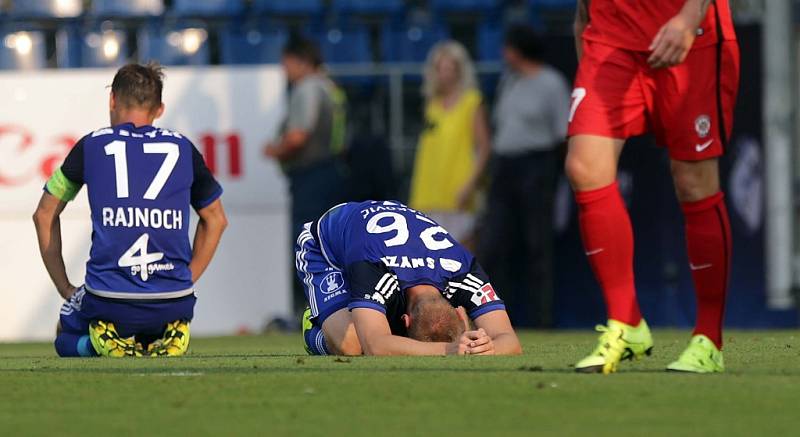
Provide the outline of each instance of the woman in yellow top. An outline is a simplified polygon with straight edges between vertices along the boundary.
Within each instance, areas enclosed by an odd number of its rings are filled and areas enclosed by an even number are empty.
[[[468,239],[472,234],[475,218],[475,195],[490,156],[491,148],[489,129],[481,93],[477,88],[474,67],[464,47],[455,41],[445,41],[434,46],[429,53],[424,72],[423,93],[426,99],[425,126],[419,140],[412,179],[409,204],[413,208],[424,212],[438,222],[458,240]]]

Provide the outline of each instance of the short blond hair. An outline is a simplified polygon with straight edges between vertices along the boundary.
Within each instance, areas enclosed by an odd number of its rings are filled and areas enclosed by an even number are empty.
[[[465,326],[456,311],[449,302],[440,295],[425,297],[415,303],[410,312],[411,323],[407,330],[409,338],[425,342],[454,342],[464,333]]]
[[[460,78],[459,89],[463,92],[464,91],[477,88],[477,80],[474,65],[467,51],[463,45],[453,40],[448,40],[435,44],[428,54],[423,73],[424,78],[422,89],[423,96],[429,101],[438,95],[438,81],[436,75],[436,65],[442,57],[447,57],[453,60],[457,63]]]

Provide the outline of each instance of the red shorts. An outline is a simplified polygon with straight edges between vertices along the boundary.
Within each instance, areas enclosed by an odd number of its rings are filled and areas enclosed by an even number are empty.
[[[568,136],[585,134],[624,139],[650,132],[654,134],[659,145],[668,147],[671,159],[693,161],[708,159],[722,155],[731,130],[739,79],[739,54],[737,41],[725,41],[721,44],[691,50],[683,63],[670,68],[652,69],[646,64],[649,53],[632,51],[584,40],[584,50],[573,89]]]

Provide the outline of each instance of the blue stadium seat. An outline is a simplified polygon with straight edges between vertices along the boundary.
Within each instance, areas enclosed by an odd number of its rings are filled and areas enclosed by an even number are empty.
[[[430,4],[433,10],[438,13],[450,13],[454,12],[475,13],[493,11],[499,9],[502,3],[502,0],[431,0]]]
[[[555,10],[574,10],[577,0],[528,0],[528,4],[533,7],[540,10],[544,9]]]
[[[405,5],[403,0],[333,0],[331,4],[332,10],[338,14],[390,15],[399,14],[405,10]]]
[[[263,13],[277,15],[308,16],[318,16],[322,14],[324,10],[323,0],[253,0],[252,6],[254,11],[258,13]]]
[[[207,30],[202,27],[180,26],[168,26],[168,28],[158,28],[149,26],[139,31],[138,38],[139,58],[140,62],[156,61],[165,65],[207,65],[210,60],[210,53]]]
[[[448,38],[448,33],[445,28],[440,25],[422,26],[412,24],[406,27],[399,27],[390,26],[383,29],[381,37],[382,53],[383,61],[390,62],[423,62],[427,57],[428,51],[438,42]]]
[[[14,17],[70,18],[80,16],[83,12],[83,0],[15,0],[11,6],[11,16]]]
[[[244,0],[174,0],[172,4],[172,11],[179,16],[232,16],[240,14],[244,9]]]
[[[92,0],[92,14],[103,17],[135,17],[160,16],[164,11],[163,0]]]
[[[280,63],[283,48],[288,39],[288,33],[283,29],[277,29],[273,28],[269,30],[230,28],[220,32],[220,39],[221,61],[225,64],[245,64]]]
[[[325,62],[330,64],[343,63],[366,63],[373,62],[373,58],[370,46],[370,41],[369,34],[366,28],[360,27],[353,28],[331,28],[319,36],[320,51]]]
[[[129,55],[129,50],[126,33],[121,30],[109,29],[86,32],[81,33],[74,29],[63,28],[59,30],[56,36],[58,67],[63,68],[90,67],[104,67],[121,66],[127,62]]]
[[[14,31],[0,34],[2,44],[0,47],[0,69],[11,69],[26,70],[43,68],[47,65],[46,54],[46,46],[44,33],[40,31]]]
[[[497,23],[489,21],[479,24],[477,36],[477,57],[479,61],[500,61],[502,58],[502,53],[504,34],[504,29]]]

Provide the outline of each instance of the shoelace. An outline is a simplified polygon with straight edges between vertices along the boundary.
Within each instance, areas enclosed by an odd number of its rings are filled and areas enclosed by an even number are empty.
[[[618,340],[620,340],[622,336],[622,330],[613,330],[604,325],[596,325],[595,330],[602,333],[599,338],[598,345],[594,352],[606,358],[610,352],[620,356],[623,354],[624,350],[619,344]],[[620,333],[615,337],[616,332]]]

